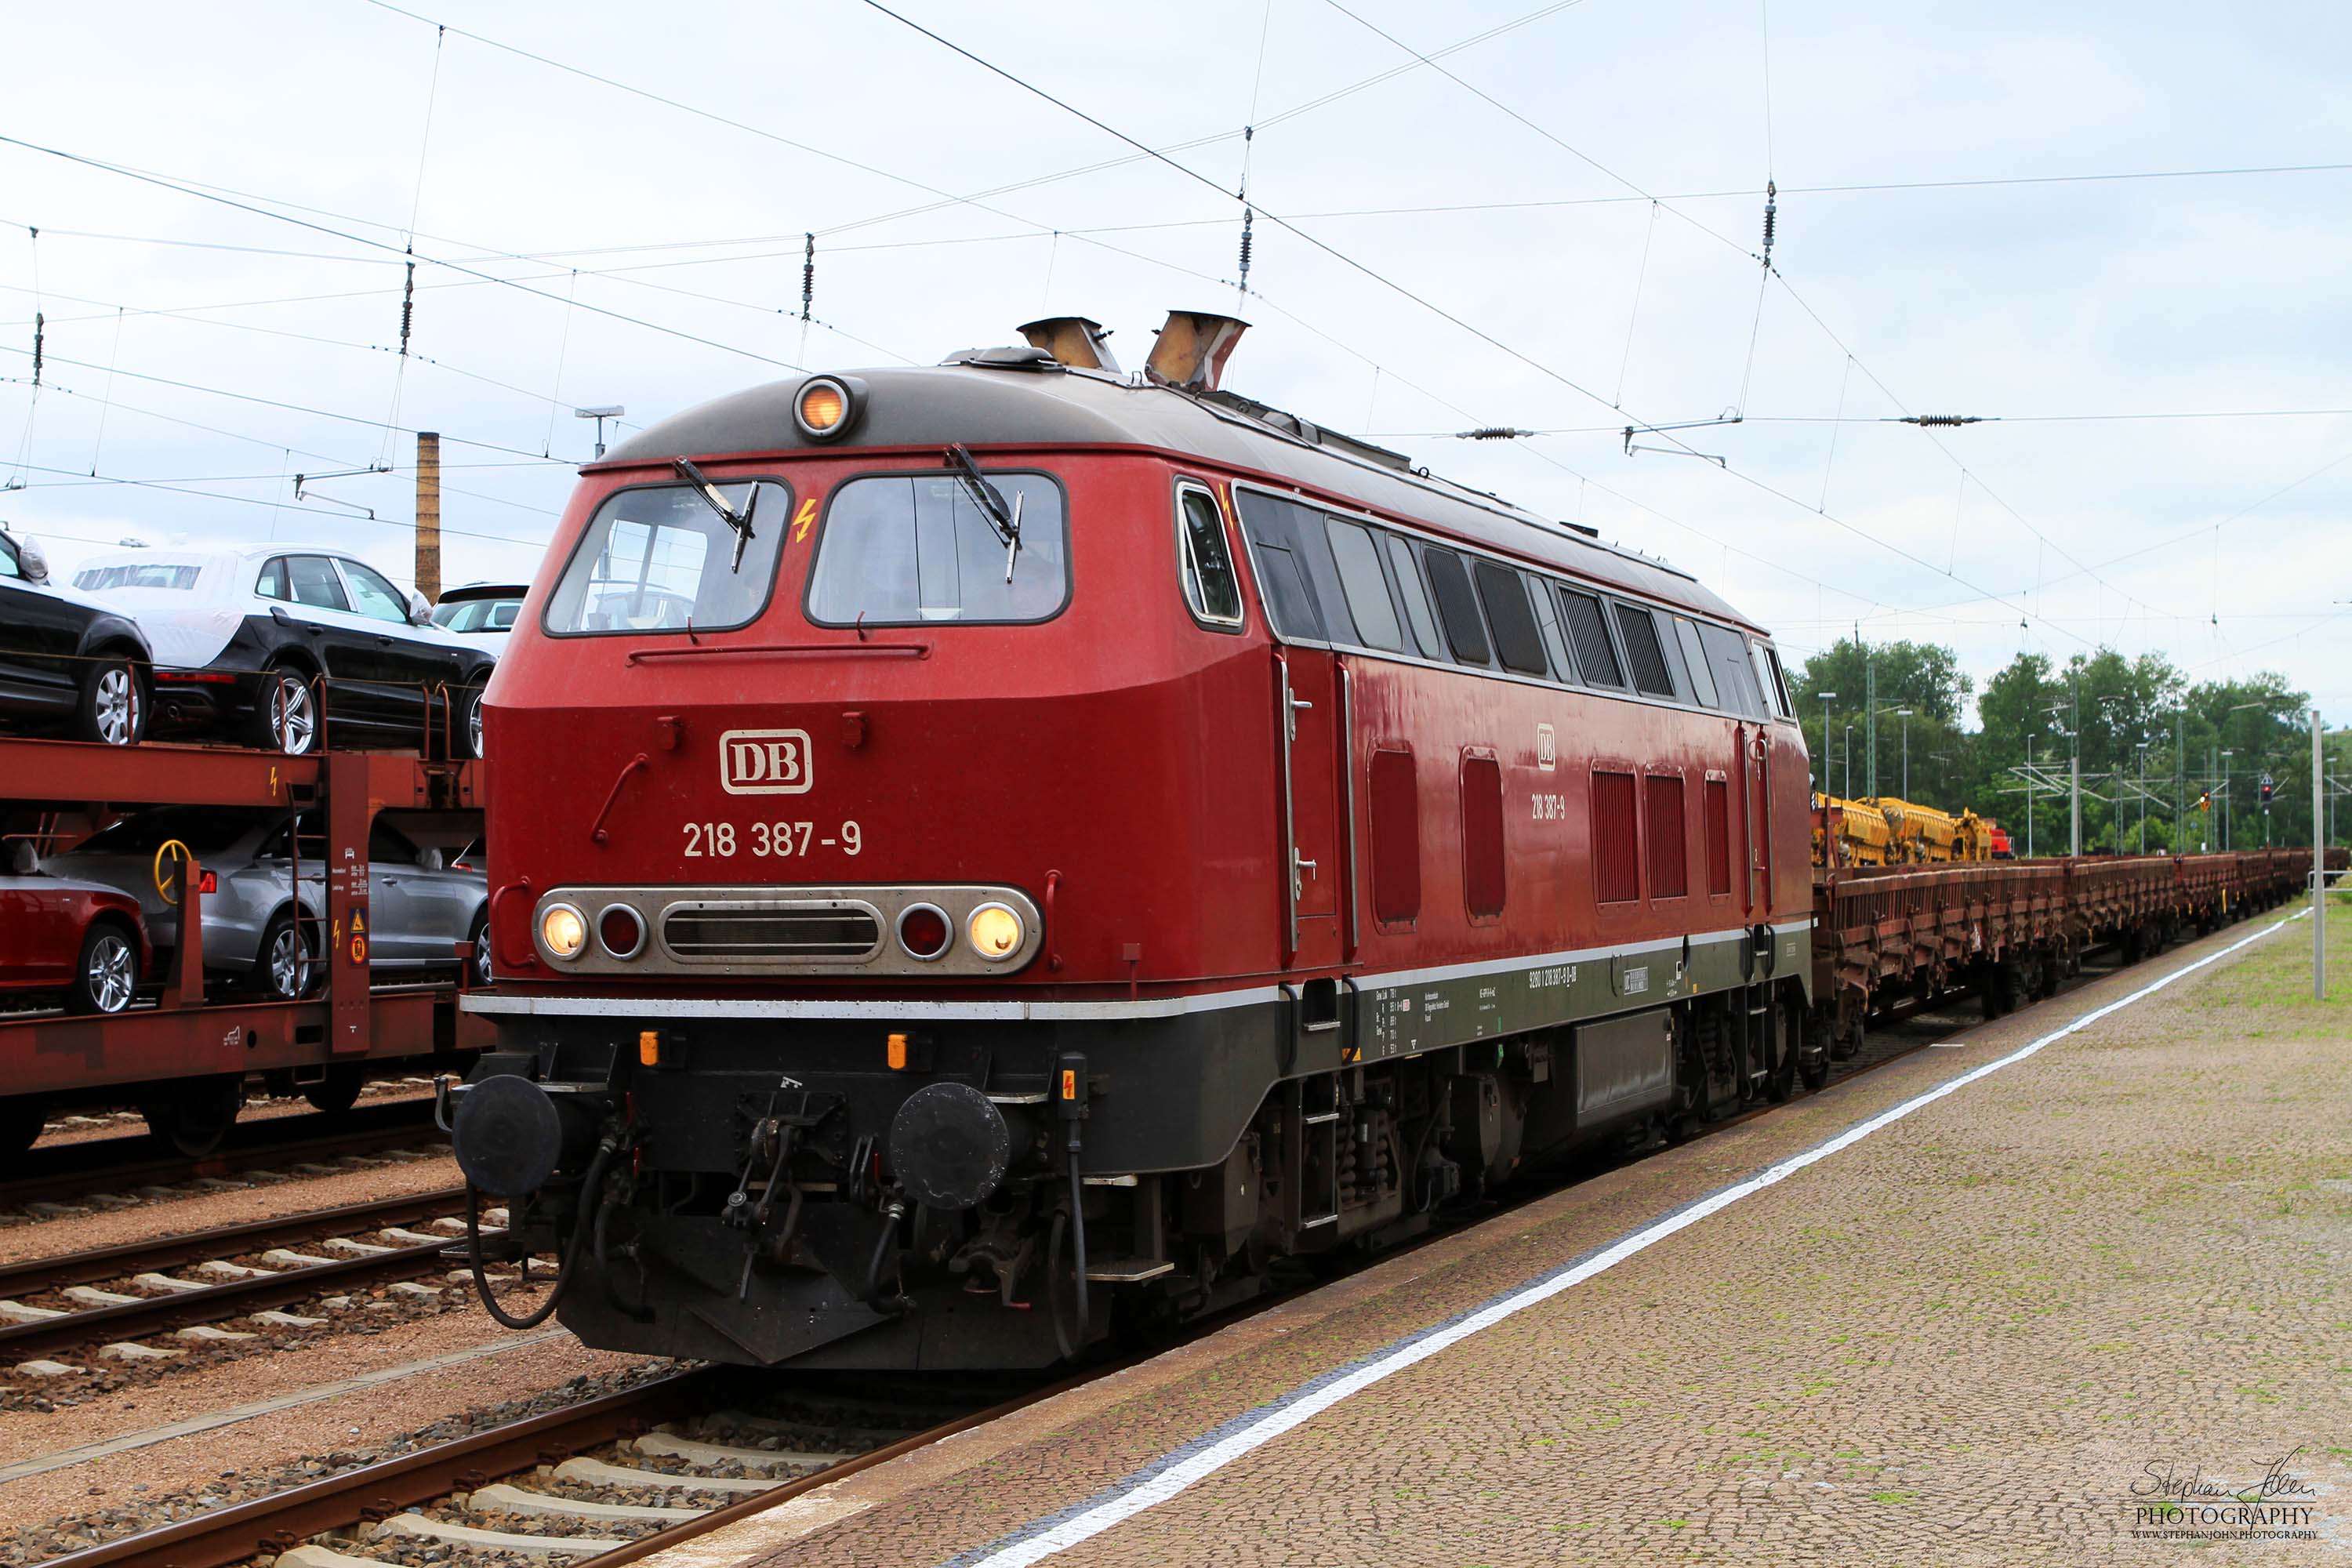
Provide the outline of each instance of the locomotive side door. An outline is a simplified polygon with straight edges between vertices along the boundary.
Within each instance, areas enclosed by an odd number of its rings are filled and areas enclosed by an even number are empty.
[[[1341,898],[1347,877],[1339,790],[1347,768],[1340,659],[1326,649],[1294,645],[1276,650],[1274,674],[1280,817],[1278,848],[1286,859],[1277,874],[1285,891],[1284,946],[1286,967],[1326,970],[1341,963]]]

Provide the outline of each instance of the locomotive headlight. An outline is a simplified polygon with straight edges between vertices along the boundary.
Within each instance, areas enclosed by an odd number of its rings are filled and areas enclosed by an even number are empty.
[[[1018,912],[1003,903],[990,902],[980,905],[968,916],[967,933],[972,949],[983,959],[992,961],[1002,960],[1019,951],[1025,939],[1025,925]]]
[[[565,960],[576,958],[583,949],[587,934],[587,923],[581,910],[568,904],[559,903],[549,906],[541,917],[540,933],[542,944],[552,956]]]
[[[803,434],[812,439],[827,440],[843,434],[853,421],[856,409],[856,390],[850,383],[833,376],[816,376],[804,383],[793,401],[793,419]]]

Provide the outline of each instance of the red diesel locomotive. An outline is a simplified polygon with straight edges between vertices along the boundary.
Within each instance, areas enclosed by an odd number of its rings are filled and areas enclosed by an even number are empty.
[[[1804,1022],[1811,981],[1807,755],[1768,636],[1687,575],[1217,387],[1241,322],[1175,312],[1142,374],[1119,374],[1092,323],[1068,317],[1024,327],[1031,347],[964,352],[939,367],[808,377],[728,395],[652,427],[585,470],[487,698],[490,746],[539,763],[501,774],[489,806],[495,990],[467,998],[501,1037],[453,1103],[456,1151],[476,1189],[510,1200],[522,1239],[564,1257],[554,1308],[592,1345],[726,1361],[860,1367],[1037,1365],[1114,1330],[1192,1315],[1262,1288],[1274,1258],[1393,1241],[1528,1163],[1601,1141],[1640,1142],[1826,1072]]]

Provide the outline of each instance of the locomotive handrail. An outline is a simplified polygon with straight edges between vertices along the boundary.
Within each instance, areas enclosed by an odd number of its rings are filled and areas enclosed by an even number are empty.
[[[502,973],[516,966],[509,963],[502,952],[499,938],[499,912],[503,900],[509,894],[520,891],[528,894],[533,889],[530,880],[527,878],[501,886],[489,898],[485,936],[491,945],[492,961],[496,969]]]
[[[928,658],[932,644],[917,642],[897,643],[863,642],[854,643],[730,645],[716,645],[630,649],[625,661],[632,665],[657,659],[738,658],[742,657],[875,657]]]

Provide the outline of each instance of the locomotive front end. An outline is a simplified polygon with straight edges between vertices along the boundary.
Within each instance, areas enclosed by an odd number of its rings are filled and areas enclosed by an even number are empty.
[[[541,763],[503,773],[490,805],[496,991],[469,999],[501,1036],[450,1108],[457,1154],[474,1189],[509,1206],[520,1248],[559,1253],[562,1320],[593,1345],[738,1363],[892,1367],[1042,1365],[1105,1331],[1102,1281],[1169,1272],[1132,1173],[1222,1159],[1257,1098],[1202,1092],[1200,1066],[1247,1026],[1240,1011],[1153,1003],[1141,981],[1231,967],[1217,947],[1267,938],[1272,916],[1216,933],[1176,915],[1222,831],[1203,786],[1214,763],[1189,741],[1203,695],[1244,676],[1210,662],[1172,669],[1163,643],[1120,614],[1119,545],[1087,556],[1087,594],[1074,592],[1072,531],[1148,500],[1165,511],[1167,473],[1053,440],[1100,436],[1032,374],[963,369],[820,378],[741,395],[655,427],[586,475],[488,700],[489,746]]]

